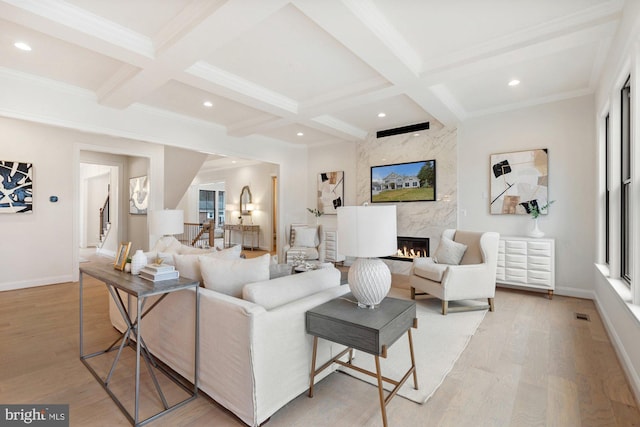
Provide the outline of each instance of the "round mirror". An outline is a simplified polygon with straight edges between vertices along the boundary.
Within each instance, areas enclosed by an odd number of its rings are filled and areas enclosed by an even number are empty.
[[[251,192],[248,186],[244,186],[242,189],[240,199],[240,211],[242,215],[246,215],[250,214],[250,212],[248,208],[248,204],[252,203],[252,197]]]

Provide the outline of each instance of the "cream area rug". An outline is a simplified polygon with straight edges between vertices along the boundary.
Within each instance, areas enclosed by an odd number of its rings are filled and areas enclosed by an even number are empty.
[[[444,317],[441,313],[441,300],[434,298],[417,297],[416,308],[418,323],[418,329],[412,329],[412,333],[419,389],[414,389],[412,375],[399,390],[398,395],[418,403],[424,403],[432,396],[451,370],[479,326],[488,310],[484,310],[450,313]],[[408,338],[406,333],[387,350],[387,358],[380,358],[382,376],[396,380],[400,380],[411,366]],[[353,364],[375,373],[375,360],[373,356],[361,351],[355,351]],[[376,386],[377,382],[376,378],[365,375],[354,370],[340,366],[338,370]],[[409,290],[392,288],[388,296],[403,299],[410,299]],[[470,305],[487,305],[482,301],[467,301],[459,303]],[[395,386],[383,382],[385,389],[389,391]],[[456,302],[450,302],[450,308],[456,307]]]

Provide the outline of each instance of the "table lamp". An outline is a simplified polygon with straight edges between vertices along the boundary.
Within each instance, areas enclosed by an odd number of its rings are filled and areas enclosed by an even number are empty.
[[[357,258],[350,268],[348,274],[348,282],[352,293],[357,300],[359,306],[374,309],[385,297],[391,288],[391,274],[388,267],[379,257],[393,255],[397,250],[397,231],[396,206],[365,206],[344,206],[337,209],[338,240],[341,254]]]
[[[177,234],[182,234],[184,231],[184,214],[183,210],[171,210],[167,209],[165,210],[149,211],[149,230],[150,234],[164,236],[159,240],[166,245],[169,245],[168,240],[173,239],[172,235]]]

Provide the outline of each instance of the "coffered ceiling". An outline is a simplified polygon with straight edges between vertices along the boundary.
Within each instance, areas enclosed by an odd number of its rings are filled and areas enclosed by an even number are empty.
[[[363,139],[370,132],[426,121],[433,127],[452,126],[471,117],[593,93],[621,16],[624,0],[189,0],[0,0],[0,67],[93,91],[97,103],[122,111],[137,103],[221,125],[232,136],[262,135],[295,144],[314,144]],[[30,44],[32,51],[22,51],[13,46],[18,41]],[[513,78],[521,82],[516,86],[507,85]]]

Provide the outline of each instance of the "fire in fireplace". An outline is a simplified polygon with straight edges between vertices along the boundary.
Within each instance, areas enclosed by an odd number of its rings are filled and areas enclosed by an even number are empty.
[[[404,237],[398,236],[397,239],[398,252],[394,255],[383,258],[388,259],[412,262],[411,261],[417,257],[429,257],[429,238],[413,237]]]

